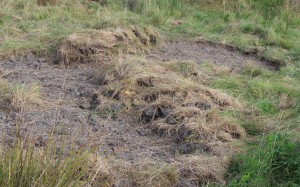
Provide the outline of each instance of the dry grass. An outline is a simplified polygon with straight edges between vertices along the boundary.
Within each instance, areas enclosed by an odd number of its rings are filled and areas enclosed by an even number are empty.
[[[148,51],[150,49],[158,43],[158,35],[154,31],[149,28],[145,29],[141,29],[133,27],[129,29],[115,28],[117,29],[95,30],[88,30],[84,32],[74,34],[68,37],[60,48],[58,54],[58,61],[63,62],[68,65],[78,63],[102,63],[111,61],[114,56],[121,52],[124,53],[135,54],[135,53]]]
[[[280,110],[285,110],[291,108],[294,104],[293,100],[290,98],[289,97],[287,94],[282,94],[279,96],[279,100],[278,107]]]
[[[43,104],[43,102],[40,93],[40,88],[38,85],[34,84],[32,85],[19,85],[15,86],[12,90],[12,95],[10,99],[11,103],[11,106],[13,109],[23,111],[25,108],[28,109],[37,105],[39,106]]]
[[[164,187],[179,186],[202,186],[210,184],[225,184],[224,175],[226,172],[230,163],[230,157],[233,151],[228,149],[228,145],[223,143],[219,145],[215,145],[214,149],[211,154],[177,155],[171,163],[151,160],[151,158],[144,158],[140,160],[136,160],[132,163],[124,160],[111,160],[113,161],[105,160],[106,161],[101,160],[97,165],[99,164],[98,174],[93,183],[102,186],[111,186],[111,185],[128,187],[133,186],[149,187],[156,186]]]
[[[180,176],[181,180],[180,182],[182,187],[183,186],[190,186],[188,185],[193,184],[196,186],[201,186],[209,184],[225,184],[224,177],[224,173],[226,173],[230,160],[228,157],[208,156],[202,156],[192,155],[194,156],[184,157],[180,157],[177,161],[178,172]]]
[[[245,130],[235,122],[220,115],[222,110],[243,110],[243,104],[221,91],[210,88],[201,83],[210,78],[200,71],[196,63],[188,62],[175,63],[152,62],[139,58],[125,58],[126,54],[133,54],[141,52],[146,52],[158,42],[153,43],[151,35],[136,34],[134,30],[116,29],[111,30],[90,31],[73,35],[67,38],[59,51],[60,58],[67,65],[82,63],[97,63],[101,69],[95,72],[94,81],[102,87],[95,94],[101,103],[96,110],[100,113],[116,115],[120,119],[132,120],[150,126],[153,131],[174,137],[181,141],[200,142],[217,142],[223,145],[229,145],[221,142],[229,142],[245,137]],[[95,161],[97,167],[91,169],[96,172],[91,183],[97,186],[109,186],[113,185],[120,186],[159,186],[166,187],[180,185],[178,186],[199,185],[217,183],[224,183],[224,175],[229,164],[229,159],[233,151],[213,145],[212,152],[208,154],[198,154],[186,156],[176,156],[173,163],[160,163],[146,159],[139,160],[133,163],[128,163],[123,160],[119,162],[114,159],[110,161],[100,160]],[[216,150],[219,147],[222,151]]]
[[[150,187],[152,186],[156,186],[167,187],[174,186],[178,183],[179,179],[179,176],[177,172],[177,168],[171,165],[163,163],[154,163],[149,161],[145,161],[143,162],[137,163],[132,165],[128,164],[127,167],[122,166],[123,172],[122,170],[123,174],[122,180],[118,179],[115,183],[124,183],[126,181],[129,185]]]
[[[35,84],[31,85],[19,85],[11,86],[7,81],[3,80],[0,79],[0,103],[2,107],[2,109],[7,110],[15,110],[20,111],[29,110],[37,106],[42,106],[44,102],[43,101],[40,94],[40,88],[39,86]]]
[[[239,139],[245,136],[244,130],[234,122],[220,116],[220,113],[223,109],[232,110],[241,110],[242,106],[239,102],[226,94],[219,91],[200,84],[195,76],[200,75],[198,73],[185,77],[169,69],[170,65],[166,65],[162,63],[155,63],[140,59],[131,59],[124,62],[119,61],[114,64],[104,65],[101,69],[97,81],[103,86],[99,92],[99,97],[102,98],[102,105],[98,107],[98,111],[113,110],[119,115],[125,114],[134,118],[144,124],[150,124],[154,130],[170,135],[177,136],[181,141],[192,135],[196,134],[198,139],[209,141],[219,140],[226,141],[231,141],[234,139]]]

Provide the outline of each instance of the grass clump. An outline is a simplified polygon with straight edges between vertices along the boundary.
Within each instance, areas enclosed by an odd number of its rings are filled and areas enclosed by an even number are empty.
[[[234,139],[239,139],[245,136],[243,129],[233,122],[223,118],[219,115],[219,111],[225,109],[238,110],[242,110],[242,105],[236,100],[218,90],[212,89],[201,84],[192,78],[196,78],[197,74],[189,75],[185,77],[171,70],[172,65],[159,63],[149,62],[145,60],[137,59],[133,59],[123,62],[113,63],[102,67],[98,76],[97,81],[103,85],[98,96],[104,101],[98,108],[98,110],[116,109],[119,114],[126,114],[145,124],[149,123],[152,124],[152,128],[164,133],[177,136],[179,139],[183,140],[194,133],[200,139],[211,141],[216,140],[231,141]],[[115,106],[118,102],[118,107]]]
[[[159,36],[155,32],[150,29],[141,29],[134,27],[130,29],[123,29],[119,28],[117,29],[95,30],[90,30],[79,33],[74,34],[68,37],[60,48],[57,61],[63,62],[67,65],[78,63],[102,63],[111,61],[117,54],[121,53],[134,54],[140,52],[148,51],[159,43]]]
[[[0,102],[3,110],[9,110],[22,111],[25,109],[27,110],[32,108],[33,107],[42,106],[44,102],[42,100],[39,86],[35,84],[29,85],[10,85],[6,80],[0,79]]]
[[[22,141],[18,137],[17,143],[11,147],[1,147],[0,152],[1,157],[0,160],[0,186],[5,186],[9,187],[20,186],[28,187],[39,186],[58,186],[62,187],[67,186],[82,186],[88,184],[88,179],[84,180],[84,178],[87,174],[89,163],[88,157],[84,152],[68,151],[67,156],[63,156],[62,152],[55,152],[56,148],[52,145],[49,144],[45,149],[39,149],[35,148],[34,144],[29,142],[29,140]]]
[[[23,110],[26,108],[28,109],[33,106],[42,106],[43,104],[43,102],[40,93],[40,88],[38,85],[35,84],[31,85],[17,85],[12,88],[12,95],[10,99],[10,104],[13,110]]]
[[[251,145],[248,152],[242,155],[238,155],[235,160],[231,168],[231,173],[230,177],[231,181],[227,186],[293,186],[293,185],[297,186],[300,182],[300,158],[299,154],[300,144],[296,142],[293,142],[287,134],[272,133],[262,138],[261,143]]]

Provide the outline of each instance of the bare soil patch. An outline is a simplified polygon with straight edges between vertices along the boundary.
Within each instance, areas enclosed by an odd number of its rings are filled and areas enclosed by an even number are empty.
[[[252,64],[273,70],[278,69],[281,64],[276,62],[271,62],[266,60],[262,60],[257,56],[259,52],[255,49],[247,51],[237,48],[233,46],[220,44],[203,40],[189,41],[185,41],[180,40],[176,41],[170,41],[152,51],[148,56],[149,59],[157,60],[162,61],[192,61],[200,64],[205,63],[213,64],[217,66],[221,66],[225,68],[228,68],[233,71],[240,71],[248,64]]]

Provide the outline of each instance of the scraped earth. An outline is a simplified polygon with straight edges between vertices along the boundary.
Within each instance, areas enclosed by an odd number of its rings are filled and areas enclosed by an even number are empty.
[[[0,70],[5,73],[3,78],[7,80],[10,84],[18,84],[25,85],[38,84],[41,88],[42,97],[44,101],[44,105],[34,108],[26,109],[21,112],[13,111],[0,110],[0,131],[3,137],[1,140],[7,145],[13,145],[15,141],[16,125],[20,125],[20,130],[22,137],[30,133],[36,137],[35,144],[38,148],[46,145],[52,130],[58,142],[63,141],[64,137],[69,137],[76,142],[77,146],[82,146],[88,143],[97,148],[97,154],[106,155],[111,163],[122,162],[134,165],[146,161],[159,165],[177,165],[182,159],[189,160],[193,157],[182,157],[178,159],[176,156],[178,152],[184,155],[194,154],[199,155],[203,155],[203,164],[216,163],[223,159],[224,155],[231,156],[222,152],[229,152],[230,147],[226,147],[222,142],[211,144],[188,145],[183,143],[176,142],[172,137],[162,136],[153,132],[146,126],[139,124],[129,124],[126,120],[109,118],[101,118],[94,110],[102,101],[93,94],[97,90],[101,90],[101,86],[99,86],[93,77],[95,68],[95,64],[82,64],[75,66],[66,67],[63,65],[57,65],[43,58],[39,58],[30,54],[25,57],[15,57],[0,62]],[[205,62],[228,67],[235,71],[241,70],[248,60],[258,65],[265,64],[257,59],[238,52],[234,52],[224,48],[196,42],[171,42],[160,48],[156,49],[146,57],[154,60],[165,61],[175,60],[180,61],[193,61],[199,63]],[[192,181],[192,179],[186,181],[182,180],[178,186],[199,186],[202,181]],[[208,173],[207,177],[213,181],[223,183],[223,178],[214,178],[213,174]],[[193,178],[191,174],[183,173],[181,174]],[[226,170],[226,166],[218,170]]]

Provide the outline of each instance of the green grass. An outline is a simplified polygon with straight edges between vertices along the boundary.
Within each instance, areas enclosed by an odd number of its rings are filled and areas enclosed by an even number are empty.
[[[229,174],[230,181],[228,186],[298,186],[300,182],[300,154],[299,156],[300,145],[299,143],[291,141],[289,135],[285,134],[275,133],[274,133],[262,138],[261,142],[257,142],[249,146],[249,151],[244,154],[237,155],[233,164],[230,169],[230,176]]]
[[[294,13],[287,14],[282,11],[274,10],[274,15],[267,19],[263,17],[261,13],[266,11],[257,8],[258,4],[253,2],[243,3],[236,2],[233,10],[229,5],[223,9],[221,1],[217,1],[212,6],[205,1],[201,2],[190,0],[171,0],[163,1],[153,0],[137,1],[134,5],[126,5],[123,0],[108,1],[107,6],[102,6],[98,3],[86,0],[62,0],[55,6],[49,6],[43,7],[37,5],[35,0],[9,0],[0,3],[1,7],[5,7],[0,11],[0,25],[2,29],[0,31],[1,41],[0,54],[4,55],[16,52],[33,51],[37,53],[51,53],[60,43],[64,37],[73,33],[87,29],[98,29],[112,27],[133,25],[144,26],[154,26],[170,36],[176,37],[180,36],[184,37],[203,36],[211,40],[220,41],[224,43],[230,43],[243,48],[259,48],[261,57],[273,58],[284,60],[294,60],[299,58],[300,50],[299,44],[300,44],[299,24],[300,20]],[[171,23],[176,20],[182,20],[183,24],[175,26]],[[259,6],[266,6],[262,4]]]

